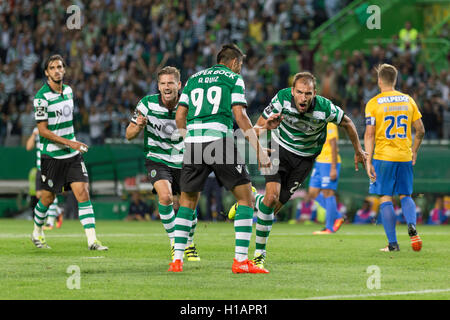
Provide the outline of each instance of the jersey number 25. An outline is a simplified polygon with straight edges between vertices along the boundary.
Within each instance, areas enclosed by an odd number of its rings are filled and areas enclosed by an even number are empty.
[[[389,139],[393,139],[397,137],[403,139],[407,138],[407,124],[408,116],[404,115],[398,115],[397,117],[393,116],[386,116],[384,119],[385,123],[387,120],[389,123],[386,129],[385,134],[386,138]],[[401,121],[404,120],[406,121]]]

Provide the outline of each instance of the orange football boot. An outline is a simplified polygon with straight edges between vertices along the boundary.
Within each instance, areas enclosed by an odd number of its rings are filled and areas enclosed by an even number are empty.
[[[63,221],[63,214],[60,214],[57,219],[56,228],[61,228]]]
[[[417,235],[415,236],[410,237],[411,241],[411,246],[414,251],[420,251],[422,247],[422,241],[420,237],[420,236]]]
[[[336,219],[334,223],[333,228],[334,232],[337,232],[342,225],[344,221],[344,219],[342,218],[338,218],[340,219]]]
[[[183,270],[183,261],[182,261],[179,259],[178,259],[168,265],[171,267],[169,267],[168,272],[182,272]]]
[[[313,232],[314,235],[329,234],[333,234],[334,232],[326,228],[325,228],[322,230]]]
[[[266,269],[258,267],[251,261],[247,259],[241,262],[240,262],[235,259],[233,260],[232,271],[234,273],[268,273],[270,272]]]
[[[417,233],[417,231],[414,224],[408,224],[408,235],[410,236],[411,242],[411,246],[414,251],[420,251],[422,247],[422,241],[420,237]]]

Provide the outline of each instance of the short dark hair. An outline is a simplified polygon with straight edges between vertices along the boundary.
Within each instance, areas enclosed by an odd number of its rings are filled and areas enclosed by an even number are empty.
[[[65,68],[66,66],[66,64],[62,56],[58,54],[57,54],[50,56],[46,61],[44,65],[44,70],[47,70],[48,67],[51,62],[56,60],[60,60]]]
[[[244,59],[245,55],[241,50],[236,44],[230,43],[232,44],[227,44],[223,45],[217,56],[217,63],[227,63],[236,58],[240,59]]]
[[[296,74],[295,74],[292,85],[293,88],[295,86],[296,82],[302,79],[306,79],[306,81],[311,81],[313,84],[315,90],[316,88],[316,79],[314,75],[312,73],[308,72],[300,72]]]
[[[378,78],[381,79],[382,83],[386,85],[390,85],[394,86],[396,84],[398,71],[397,70],[394,66],[386,63],[379,65],[376,67],[377,75],[378,73]]]
[[[177,82],[179,82],[181,77],[180,75],[180,71],[175,67],[169,66],[167,66],[163,68],[157,73],[157,78],[158,82],[161,75],[163,75],[168,74],[168,75],[172,74],[174,75]]]

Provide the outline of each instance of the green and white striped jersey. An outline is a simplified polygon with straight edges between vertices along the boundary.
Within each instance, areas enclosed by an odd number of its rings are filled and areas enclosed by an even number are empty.
[[[313,99],[311,107],[306,113],[302,114],[296,109],[292,94],[290,87],[279,91],[276,96],[272,99],[270,104],[265,109],[262,115],[265,119],[269,118],[272,114],[281,113],[284,117],[277,129],[272,130],[272,138],[280,145],[287,150],[295,154],[302,156],[311,156],[320,152],[326,140],[327,130],[327,123],[332,122],[339,125],[343,118],[344,114],[343,110],[324,97],[317,95]]]
[[[35,139],[36,157],[36,166],[38,170],[41,170],[41,154],[42,144],[40,143],[40,139],[39,132],[37,127],[35,127],[33,131],[33,132],[35,135]]]
[[[180,98],[179,105],[188,108],[187,121],[187,133],[185,139],[185,143],[203,143],[221,139],[231,134],[233,123],[232,106],[237,105],[247,105],[245,94],[245,85],[241,75],[235,73],[225,66],[218,64],[201,71],[191,76],[188,80],[183,90]]]
[[[182,136],[178,132],[175,121],[176,109],[170,110],[163,105],[160,94],[156,94],[146,96],[140,100],[132,117],[131,122],[136,123],[139,112],[147,118],[147,124],[144,131],[144,153],[146,158],[156,162],[163,163],[170,167],[181,169],[183,158],[184,144]]]
[[[63,94],[53,91],[47,83],[37,92],[34,98],[35,120],[38,121],[48,121],[48,129],[58,136],[65,138],[72,141],[76,141],[73,125],[73,111],[74,107],[73,98],[73,93],[71,87],[63,84]],[[79,152],[64,145],[56,143],[41,136],[40,137],[40,141],[42,145],[41,153],[56,159],[64,159],[72,157],[78,154]]]

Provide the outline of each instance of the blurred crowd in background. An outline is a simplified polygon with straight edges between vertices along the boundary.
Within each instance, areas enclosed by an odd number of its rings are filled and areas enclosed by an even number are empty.
[[[449,99],[450,75],[448,71],[430,72],[416,59],[421,50],[420,37],[412,44],[402,42],[401,30],[393,43],[387,46],[374,45],[369,52],[358,51],[348,52],[335,51],[332,56],[320,55],[321,40],[299,44],[295,40],[309,40],[311,31],[335,15],[351,1],[325,0],[265,0],[251,1],[177,0],[173,1],[153,0],[66,1],[20,0],[0,2],[0,145],[23,145],[35,126],[32,98],[44,83],[43,63],[50,54],[60,54],[66,59],[67,67],[65,82],[73,88],[75,105],[74,124],[78,139],[90,145],[101,144],[108,138],[123,138],[132,112],[138,101],[145,95],[157,93],[156,73],[162,66],[171,65],[180,68],[183,83],[195,72],[215,64],[216,54],[224,43],[236,41],[247,55],[242,72],[246,85],[246,95],[249,103],[248,114],[257,117],[278,90],[290,86],[290,75],[301,70],[314,72],[318,80],[319,93],[331,99],[352,117],[362,137],[364,130],[364,107],[368,99],[379,93],[373,66],[383,62],[392,63],[399,68],[398,89],[411,95],[421,108],[428,139],[450,138],[450,112]],[[65,27],[70,14],[65,11],[72,4],[79,6],[82,13],[80,30]],[[296,71],[286,58],[293,53],[295,57]],[[446,25],[440,36],[448,38],[449,29]],[[408,31],[415,26],[404,26]]]
[[[419,196],[415,197],[416,206],[417,224],[440,225],[448,225],[450,218],[450,196],[436,195],[435,199],[427,204],[423,197]],[[350,212],[344,204],[339,201],[339,196],[337,196],[337,210],[345,218],[345,223],[362,224],[382,224],[382,218],[379,209],[380,201],[379,197],[371,196],[366,197],[360,207],[355,210],[355,212]],[[305,200],[299,202],[296,211],[295,218],[295,222],[308,224],[315,223],[325,223],[326,209],[320,206],[318,202],[314,200]],[[407,224],[403,214],[399,199],[394,196],[393,201],[397,224]]]

